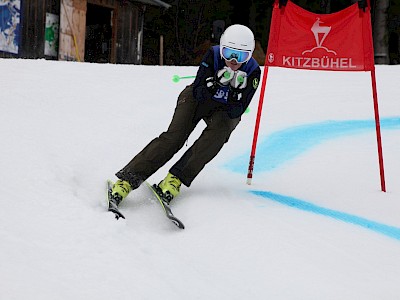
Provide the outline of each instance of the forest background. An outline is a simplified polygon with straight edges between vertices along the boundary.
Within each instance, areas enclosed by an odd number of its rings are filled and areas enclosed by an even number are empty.
[[[198,65],[208,48],[218,43],[221,26],[225,27],[237,23],[248,26],[254,31],[256,40],[256,50],[254,54],[257,61],[262,65],[264,64],[265,54],[268,44],[269,30],[274,0],[244,0],[240,1],[224,0],[163,0],[172,6],[168,9],[162,9],[148,5],[145,13],[143,59],[143,64],[152,65],[160,64],[182,66]],[[400,0],[371,0],[371,12],[374,40],[375,53],[381,53],[375,59],[376,64],[400,64]],[[296,4],[311,12],[318,13],[334,13],[347,7],[358,0],[291,0]],[[163,50],[162,60],[160,60],[160,47],[161,43]]]

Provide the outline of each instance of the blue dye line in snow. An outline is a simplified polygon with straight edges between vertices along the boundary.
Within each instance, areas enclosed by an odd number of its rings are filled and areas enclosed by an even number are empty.
[[[251,193],[262,197],[279,203],[285,205],[305,211],[310,212],[316,214],[325,216],[348,223],[360,226],[364,228],[400,241],[400,228],[395,227],[387,225],[373,221],[360,217],[346,213],[326,208],[292,197],[282,195],[267,191],[250,191]]]
[[[375,120],[350,120],[348,121],[327,121],[319,123],[302,125],[282,130],[269,135],[266,139],[257,145],[257,152],[254,173],[259,172],[270,171],[278,167],[284,163],[293,159],[297,156],[328,140],[349,135],[360,134],[375,130]],[[246,153],[228,162],[224,167],[236,173],[244,173],[247,171],[250,153]],[[400,129],[400,117],[394,117],[390,118],[382,118],[380,121],[381,129]]]

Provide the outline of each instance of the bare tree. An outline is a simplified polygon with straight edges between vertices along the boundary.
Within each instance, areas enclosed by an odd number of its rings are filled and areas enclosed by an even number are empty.
[[[375,64],[389,64],[390,60],[389,55],[388,32],[388,26],[387,28],[388,20],[388,11],[390,0],[376,0],[374,9],[375,13],[373,28],[374,29],[373,38],[374,42],[375,60]]]

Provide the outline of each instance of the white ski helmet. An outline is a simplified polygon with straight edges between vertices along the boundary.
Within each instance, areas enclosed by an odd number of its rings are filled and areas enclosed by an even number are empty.
[[[220,54],[222,58],[229,60],[223,52],[224,48],[229,48],[245,52],[249,54],[244,56],[242,60],[243,61],[239,61],[236,57],[231,57],[230,59],[235,58],[238,62],[247,62],[251,57],[255,48],[255,41],[253,32],[248,27],[239,24],[235,24],[230,26],[225,30],[220,39]]]

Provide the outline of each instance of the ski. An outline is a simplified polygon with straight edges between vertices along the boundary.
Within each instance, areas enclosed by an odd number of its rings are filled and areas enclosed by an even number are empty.
[[[151,185],[146,181],[145,180],[145,185],[151,190],[157,199],[163,209],[164,212],[167,218],[172,221],[172,223],[176,225],[178,228],[183,229],[185,228],[184,224],[177,218],[175,217],[166,201],[162,199],[162,195],[161,195],[157,192],[156,185]],[[111,180],[107,180],[107,193],[108,211],[114,213],[116,219],[122,218],[125,219],[125,217],[118,208],[118,207],[115,202],[111,200],[112,188],[114,184]]]
[[[121,213],[116,204],[112,201],[111,200],[112,188],[114,184],[111,180],[107,180],[107,193],[108,211],[109,211],[114,213],[117,220],[120,218],[121,218],[125,219],[124,215]]]
[[[167,218],[172,221],[172,223],[176,225],[178,228],[183,229],[185,228],[184,224],[177,218],[175,217],[170,208],[168,204],[163,200],[161,195],[157,192],[156,185],[150,185],[146,180],[145,183],[152,192],[153,192],[161,206]]]

